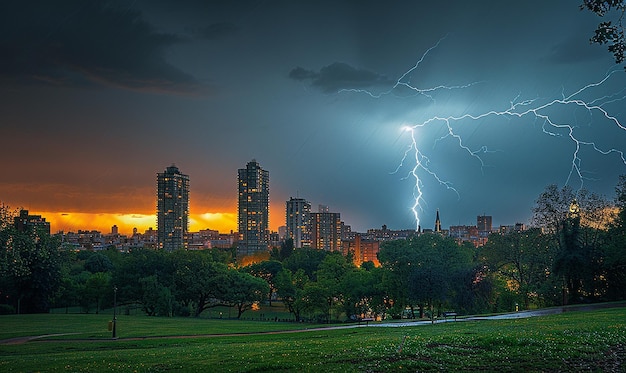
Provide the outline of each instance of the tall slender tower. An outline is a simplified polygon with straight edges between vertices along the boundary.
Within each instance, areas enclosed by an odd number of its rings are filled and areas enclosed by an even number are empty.
[[[441,224],[439,215],[439,211],[437,208],[436,216],[435,227],[434,231],[436,232],[440,232],[442,231],[441,226]]]
[[[304,199],[291,197],[289,201],[286,201],[286,219],[287,237],[293,239],[294,248],[311,247],[311,241],[310,233],[311,223],[311,204]]]
[[[269,172],[262,169],[255,159],[247,163],[246,168],[238,170],[238,228],[240,239],[237,249],[237,255],[250,255],[262,251],[268,251],[269,231]]]
[[[157,236],[159,248],[170,251],[186,247],[186,237],[188,229],[189,207],[189,176],[182,174],[176,166],[172,165],[163,172],[157,174],[157,225],[158,229]]]

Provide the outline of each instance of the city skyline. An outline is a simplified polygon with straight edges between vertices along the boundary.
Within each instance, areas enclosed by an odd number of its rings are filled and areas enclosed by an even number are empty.
[[[493,226],[529,222],[536,197],[550,184],[584,187],[612,199],[619,174],[626,173],[623,155],[626,131],[609,118],[623,122],[626,75],[603,46],[588,43],[601,19],[568,0],[509,3],[486,1],[415,2],[343,1],[202,2],[191,0],[56,2],[34,0],[8,3],[2,13],[0,84],[0,138],[7,139],[0,150],[4,170],[0,177],[0,202],[15,208],[23,208],[46,217],[54,231],[84,229],[107,231],[115,224],[123,234],[156,226],[154,172],[174,163],[192,179],[188,229],[237,230],[237,168],[255,158],[273,175],[269,218],[271,231],[284,224],[284,203],[291,197],[302,197],[315,204],[326,204],[357,232],[386,225],[391,229],[415,228],[414,206],[415,184],[410,161],[420,160],[430,173],[419,168],[422,196],[419,212],[420,226],[431,229],[439,208],[443,226],[473,224],[477,214],[493,216]],[[538,115],[483,115],[492,111],[503,114],[512,107],[531,109],[557,100]],[[577,102],[561,102],[570,96],[601,106],[592,113]],[[450,121],[429,119],[467,116],[478,120]],[[407,154],[414,140],[423,158]],[[546,115],[559,127],[546,125]]]
[[[194,220],[195,214],[189,213],[188,209],[190,189],[190,176],[182,173],[176,165],[172,164],[162,172],[157,172],[157,187],[154,192],[156,193],[156,212],[151,215],[149,214],[140,218],[149,221],[154,221],[154,226],[151,222],[143,224],[125,224],[125,220],[121,220],[122,226],[120,227],[115,221],[112,225],[86,226],[74,225],[72,229],[58,229],[53,226],[59,222],[53,214],[51,220],[55,223],[50,223],[49,215],[43,214],[33,211],[33,214],[42,215],[52,226],[52,232],[54,233],[62,231],[65,232],[89,231],[94,230],[107,234],[113,229],[124,235],[129,235],[135,230],[139,233],[151,229],[159,230],[159,220],[168,220],[159,218],[161,209],[172,209],[181,210],[175,214],[184,217],[188,220]],[[277,232],[281,226],[286,228],[289,233],[289,219],[293,219],[293,216],[290,217],[290,211],[300,211],[302,207],[296,209],[290,204],[304,204],[308,206],[306,210],[308,214],[317,214],[311,211],[311,203],[304,198],[290,197],[289,200],[281,201],[282,207],[282,219],[275,228],[271,227],[270,232]],[[235,232],[240,230],[229,227],[226,229],[222,229],[202,223],[195,222],[192,224],[184,224],[185,228],[182,225],[176,228],[179,232],[179,238],[178,243],[183,241],[183,232],[197,232],[204,229],[214,229],[222,233]],[[439,216],[439,210],[437,210],[436,218],[432,225],[428,222],[424,222],[424,226],[419,227],[423,230],[431,230],[438,231],[446,228],[441,223]],[[173,202],[167,203],[164,195],[169,192],[179,193],[181,198],[185,198],[185,204],[180,206]],[[269,172],[261,168],[256,160],[247,163],[247,168],[257,168],[263,172],[265,179],[269,179]],[[330,213],[328,206],[319,204],[318,212]],[[378,229],[382,226],[388,226],[385,224],[368,227],[358,232],[364,232],[370,229]],[[21,206],[10,206],[11,208],[29,210]],[[246,173],[246,169],[238,169],[241,178],[242,170],[245,177]],[[129,217],[129,219],[140,219],[138,215]],[[104,224],[110,223],[110,217],[107,217]],[[404,227],[397,230],[412,229],[412,227]],[[350,222],[340,220],[347,225],[351,226]],[[513,225],[513,222],[500,224],[503,225]],[[473,221],[468,221],[461,225],[471,224]],[[340,211],[334,211],[333,214],[340,214]],[[241,179],[239,183],[240,192],[241,194]],[[172,225],[170,230],[176,230]],[[160,243],[163,239],[159,236]],[[240,215],[238,212],[232,215]],[[485,215],[477,215],[480,218]],[[491,222],[491,216],[487,216]],[[270,188],[266,184],[264,187]],[[169,200],[173,200],[170,195]],[[62,212],[61,215],[67,215]],[[451,224],[447,226],[452,226],[455,224]],[[309,236],[306,240],[310,240]]]

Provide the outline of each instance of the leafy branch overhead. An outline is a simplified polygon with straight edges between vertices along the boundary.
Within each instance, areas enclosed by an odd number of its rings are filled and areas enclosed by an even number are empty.
[[[591,43],[604,44],[608,44],[608,49],[614,56],[616,64],[623,63],[626,59],[626,40],[623,25],[624,12],[626,11],[626,0],[610,0],[606,1],[600,0],[584,0],[582,5],[580,5],[581,10],[587,9],[595,13],[601,17],[612,16],[617,18],[615,23],[611,20],[600,23],[595,31],[595,35],[590,40]]]

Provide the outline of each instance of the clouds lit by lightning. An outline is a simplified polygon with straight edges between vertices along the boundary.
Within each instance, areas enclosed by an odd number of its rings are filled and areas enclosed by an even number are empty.
[[[620,131],[626,131],[626,126],[620,122],[617,116],[612,114],[606,109],[606,105],[626,99],[626,88],[613,94],[599,97],[594,96],[594,89],[604,86],[616,74],[623,74],[622,69],[611,70],[599,81],[587,84],[570,94],[563,92],[557,97],[526,99],[522,101],[518,95],[503,108],[459,115],[436,115],[421,122],[403,126],[403,130],[410,135],[409,144],[395,173],[409,167],[406,177],[415,181],[412,209],[416,223],[416,229],[420,228],[420,213],[425,203],[424,192],[424,179],[430,178],[446,189],[451,190],[460,198],[460,194],[450,181],[442,179],[430,165],[430,159],[418,144],[418,133],[425,127],[440,126],[444,134],[435,140],[435,144],[445,139],[451,140],[470,157],[474,158],[483,171],[485,165],[482,156],[487,153],[497,152],[483,145],[473,148],[466,144],[464,137],[456,128],[477,125],[481,120],[491,117],[504,117],[508,119],[527,119],[534,123],[541,123],[542,132],[547,135],[566,139],[574,145],[571,155],[571,165],[567,174],[565,185],[569,184],[573,178],[577,179],[581,188],[589,178],[583,167],[582,148],[589,148],[603,156],[616,155],[626,166],[626,157],[623,150],[609,147],[605,147],[576,133],[580,124],[561,120],[555,113],[573,113],[578,109],[583,109],[587,116],[588,125],[600,120]],[[427,50],[415,64],[398,78],[390,89],[379,93],[375,93],[361,89],[342,89],[341,93],[351,92],[365,94],[375,99],[396,93],[401,89],[426,97],[434,102],[433,93],[442,90],[463,90],[481,82],[475,82],[464,85],[438,85],[431,87],[421,88],[411,83],[411,76],[434,49],[438,48],[444,37]],[[584,97],[596,97],[590,100]]]

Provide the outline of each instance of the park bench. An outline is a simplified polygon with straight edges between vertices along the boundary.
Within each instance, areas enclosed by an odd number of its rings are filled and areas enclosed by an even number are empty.
[[[366,326],[368,325],[370,321],[375,321],[375,319],[370,317],[371,318],[363,318],[359,320],[362,321],[366,322]]]
[[[448,317],[454,317],[455,322],[457,318],[457,312],[453,311],[446,311],[442,313],[442,315],[446,321]]]

